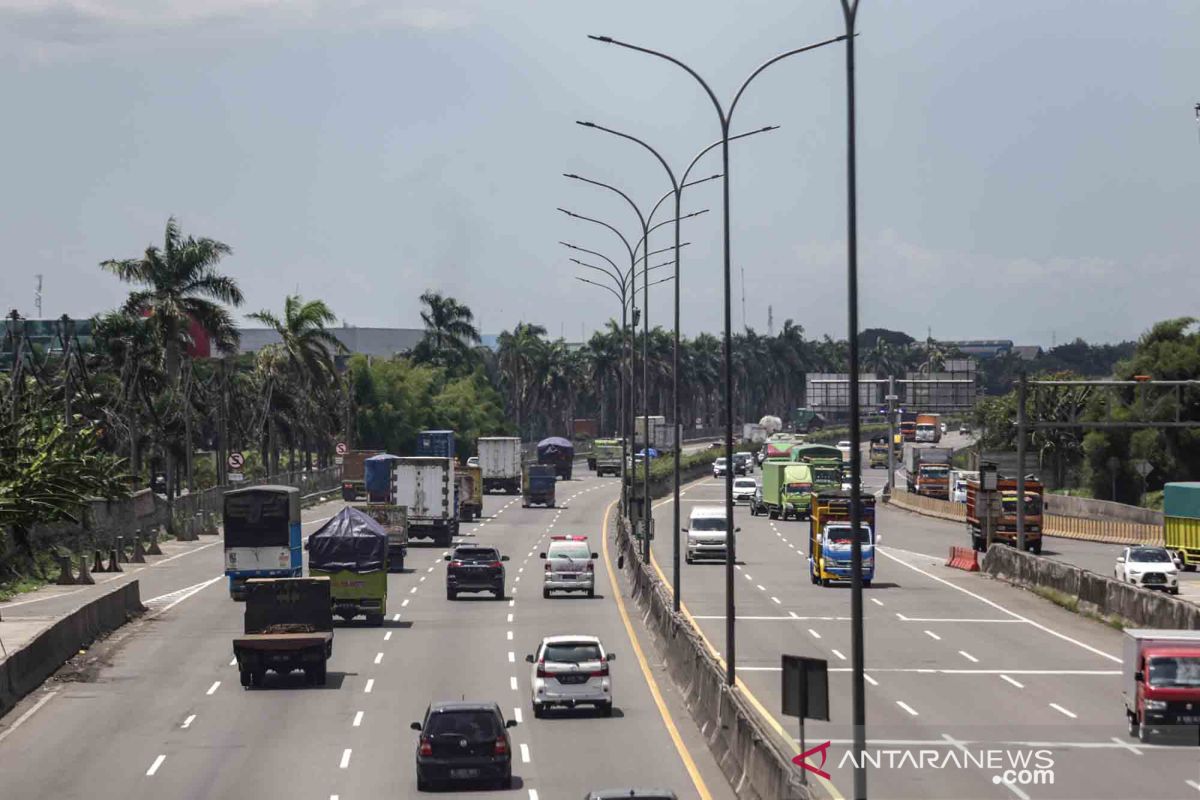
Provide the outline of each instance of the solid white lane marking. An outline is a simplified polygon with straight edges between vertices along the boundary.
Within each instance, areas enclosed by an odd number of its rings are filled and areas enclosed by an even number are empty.
[[[961,655],[965,658],[974,663],[978,663],[980,659],[978,659],[966,651],[960,650],[959,653]]]
[[[343,752],[338,768],[345,769],[349,766],[352,750],[350,748],[346,748]]]
[[[518,682],[516,676],[510,676],[510,688],[514,691],[518,691]]]
[[[375,679],[371,678],[373,679],[368,679],[365,685],[364,689],[364,693],[371,693],[374,687]]]
[[[820,633],[813,629],[809,627],[808,631],[810,635],[817,639],[821,639],[822,638]]]
[[[215,681],[209,688],[205,694],[210,696],[214,694],[218,689],[221,684],[221,681]]]
[[[1024,620],[1015,619],[975,618],[911,618],[897,612],[898,619],[905,622],[940,623],[968,623],[972,624],[983,623],[1022,623]]]
[[[391,639],[393,632],[389,631],[385,633],[384,637],[384,641],[388,641]]]
[[[162,764],[165,760],[166,756],[165,754],[160,754],[155,759],[149,768],[146,772],[146,776],[154,776]]]
[[[1070,718],[1075,719],[1077,718],[1077,714],[1074,713],[1060,705],[1052,702],[1048,704],[1051,707]]]
[[[526,743],[521,743],[520,746],[521,757],[523,763],[530,763],[530,754],[528,746]]]
[[[1011,783],[993,778],[993,782],[1004,785],[1022,800],[1030,800],[1026,794]],[[946,734],[941,734],[944,741],[967,755],[971,754],[964,744],[954,739]]]
[[[373,662],[377,665],[382,662],[384,656],[384,652],[378,652]]]
[[[897,700],[896,704],[912,716],[917,716],[919,715],[917,711],[903,701]]]
[[[1021,689],[1025,688],[1023,684],[1017,681],[1006,674],[1001,673],[1000,677],[1004,680],[1017,688]]]
[[[190,727],[191,723],[195,720],[196,716],[197,715],[193,714],[185,718],[185,719],[181,725],[181,729],[186,729]]]
[[[838,659],[842,660],[846,660],[846,656],[842,654],[839,650],[835,649],[831,649],[831,651]]]
[[[515,653],[512,651],[508,651],[508,659],[509,663],[515,663]]]
[[[355,727],[360,727],[363,718],[364,712],[360,710],[356,712],[356,713],[353,719],[352,726]]]
[[[1111,737],[1111,741],[1115,742],[1117,745],[1132,752],[1137,755],[1143,755],[1143,751],[1129,743],[1115,736]]]
[[[876,598],[872,597],[871,600],[872,602],[881,607],[883,607],[884,603]]]
[[[879,686],[878,682],[874,679],[868,674],[864,672],[863,675],[865,681],[869,683],[873,686]]]
[[[937,576],[911,564],[885,551],[881,546],[878,551],[886,557],[916,572],[976,599],[1016,619],[1021,620],[1051,635],[1073,644],[1117,664],[1123,663],[1120,658],[1052,629],[1047,626],[1030,619],[1008,609],[998,603]]]
[[[514,707],[513,712],[513,719],[519,724],[523,722],[522,708],[518,707]]]
[[[929,630],[925,630],[924,633],[929,636],[935,640],[940,641],[941,637],[937,634]]]

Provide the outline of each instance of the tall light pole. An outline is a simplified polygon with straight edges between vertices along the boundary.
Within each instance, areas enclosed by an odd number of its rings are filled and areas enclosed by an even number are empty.
[[[675,246],[673,350],[672,357],[672,422],[677,433],[673,456],[673,499],[672,556],[673,610],[678,613],[681,609],[681,571],[680,542],[681,522],[680,499],[681,450],[682,444],[679,393],[680,310],[681,260],[680,228],[682,195],[685,188],[721,176],[713,176],[688,183],[688,177],[702,156],[721,144],[722,140],[714,142],[701,150],[692,160],[678,181],[664,157],[649,144],[637,137],[586,121],[577,121],[579,125],[612,134],[636,143],[651,153],[659,162],[666,172],[672,188],[664,197],[673,195],[675,202],[674,236]],[[729,137],[730,141],[777,129],[779,126],[768,126],[761,129]]]
[[[679,59],[661,52],[627,43],[605,36],[588,36],[593,40],[614,45],[660,58],[680,67],[699,83],[713,104],[720,124],[723,173],[723,246],[724,366],[725,456],[729,467],[726,471],[725,504],[728,543],[726,557],[726,680],[729,686],[736,684],[735,595],[734,567],[736,560],[736,535],[733,520],[732,490],[733,486],[733,441],[732,376],[731,349],[732,345],[731,284],[729,157],[730,125],[738,102],[749,84],[768,67],[780,60],[843,40],[844,35],[815,44],[785,52],[766,61],[751,73],[743,82],[726,110],[711,88],[697,72]]]

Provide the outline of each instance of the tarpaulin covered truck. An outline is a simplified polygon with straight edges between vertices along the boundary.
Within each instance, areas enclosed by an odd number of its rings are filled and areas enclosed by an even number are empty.
[[[1192,746],[1200,743],[1200,630],[1167,630],[1125,629],[1122,664],[1122,691],[1129,734],[1147,743],[1154,733],[1183,732]]]
[[[515,437],[480,437],[477,442],[477,451],[483,478],[482,492],[488,493],[499,490],[507,494],[519,494],[521,490],[522,460],[520,439]]]
[[[1194,571],[1200,564],[1200,482],[1171,482],[1164,485],[1163,502],[1165,547],[1179,554],[1185,570]]]
[[[560,437],[549,437],[539,442],[537,446],[537,460],[539,464],[554,466],[556,476],[565,480],[571,480],[574,460],[574,445],[567,439]]]
[[[395,462],[400,456],[383,453],[366,458],[363,464],[363,470],[366,498],[369,503],[385,503],[389,502],[392,490],[392,469]]]
[[[306,545],[309,553],[309,572],[311,577],[328,577],[332,612],[348,622],[356,616],[365,616],[369,624],[381,626],[386,612],[388,562],[388,534],[370,515],[348,505],[337,513],[310,536]]]

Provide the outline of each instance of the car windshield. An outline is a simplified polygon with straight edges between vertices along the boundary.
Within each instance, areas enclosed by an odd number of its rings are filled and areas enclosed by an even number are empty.
[[[576,664],[589,661],[599,661],[601,657],[599,645],[593,642],[557,642],[545,646],[542,656],[543,660],[548,662]]]
[[[754,489],[757,485],[753,479],[736,479],[733,486],[737,489]]]
[[[460,736],[475,742],[489,741],[498,738],[501,729],[494,713],[481,710],[461,710],[442,712],[431,715],[426,727],[426,735],[431,737],[442,736]]]
[[[723,457],[715,459],[714,464],[716,466],[725,466],[727,460]]]
[[[830,527],[826,532],[826,539],[829,543],[836,544],[850,544],[853,539],[850,526],[838,526]],[[869,528],[864,527],[860,527],[859,532],[860,543],[867,544],[871,544],[871,533]]]
[[[551,546],[548,555],[549,558],[568,558],[572,560],[588,560],[591,556],[586,544],[575,542],[568,543],[556,543]]]
[[[926,477],[941,478],[947,477],[949,472],[948,468],[942,467],[923,467],[921,470],[922,475]]]
[[[460,548],[455,550],[453,556],[454,560],[466,562],[492,562],[500,560],[498,552],[493,549],[483,548]]]
[[[1135,562],[1160,563],[1171,563],[1171,559],[1166,550],[1159,548],[1142,548],[1131,548],[1130,553],[1129,560]]]
[[[818,483],[829,484],[839,483],[841,479],[840,472],[837,468],[816,468],[812,469],[814,481]]]
[[[694,519],[691,522],[690,528],[694,531],[720,531],[722,532],[726,530],[726,520],[722,517],[703,517]]]
[[[1200,687],[1200,657],[1152,657],[1149,662],[1149,685],[1153,687]]]
[[[790,493],[801,493],[811,491],[811,483],[805,482],[790,482],[786,484],[786,491]]]
[[[1026,496],[1025,509],[1025,514],[1038,515],[1042,513],[1042,501],[1039,496]],[[1006,515],[1016,515],[1016,501],[1015,497],[1005,497],[1002,502],[1003,510]]]

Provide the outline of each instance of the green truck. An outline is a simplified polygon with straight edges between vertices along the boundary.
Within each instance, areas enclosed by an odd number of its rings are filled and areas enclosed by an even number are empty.
[[[811,470],[809,465],[778,459],[768,459],[761,464],[762,476],[762,506],[767,512],[769,519],[807,518],[810,512],[813,487]]]
[[[388,564],[388,533],[371,515],[347,505],[309,537],[306,547],[309,553],[309,572],[311,576],[328,578],[332,612],[347,622],[358,616],[365,616],[369,625],[382,626],[386,611]]]
[[[791,448],[790,457],[793,462],[808,464],[812,470],[813,492],[837,491],[841,490],[844,464],[842,453],[836,446],[820,444],[801,444]]]
[[[593,444],[594,450],[592,467],[596,472],[598,478],[608,474],[619,477],[622,471],[622,443],[620,439],[596,439]]]
[[[1178,554],[1185,570],[1194,571],[1200,563],[1200,482],[1171,482],[1164,485],[1163,502],[1165,547]]]

